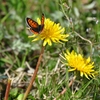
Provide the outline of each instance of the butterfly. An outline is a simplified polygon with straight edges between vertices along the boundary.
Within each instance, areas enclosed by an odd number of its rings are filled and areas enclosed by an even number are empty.
[[[43,30],[44,26],[44,18],[45,20],[44,14],[42,14],[41,21],[41,25],[40,25],[35,21],[30,18],[26,18],[27,22],[30,27],[30,31],[34,33],[34,34],[38,34]]]

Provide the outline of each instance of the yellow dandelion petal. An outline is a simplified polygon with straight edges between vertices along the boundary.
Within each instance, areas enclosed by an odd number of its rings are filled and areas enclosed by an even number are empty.
[[[31,41],[33,42],[39,40],[37,39],[39,38],[35,38],[35,39]]]
[[[76,69],[70,69],[67,71],[74,71]]]
[[[37,34],[33,34],[33,35],[29,37],[34,39],[31,41],[43,40],[43,46],[47,45],[47,44],[51,46],[53,42],[56,43],[60,43],[68,41],[68,39],[67,39],[69,35],[68,34],[64,34],[65,28],[62,28],[59,23],[57,24],[50,20],[50,19],[46,19],[46,17],[44,23],[44,28],[41,33],[40,32],[37,36]],[[39,18],[37,20],[40,25],[41,23],[41,22]]]
[[[33,38],[37,36],[35,35],[31,35],[33,36],[28,36],[29,38]]]
[[[64,57],[63,57],[67,62],[67,64],[66,65],[70,67],[69,71],[75,71],[76,70],[80,72],[80,76],[82,77],[85,76],[88,80],[90,76],[91,78],[95,77],[96,70],[95,72],[94,67],[94,62],[91,62],[91,60],[89,56],[86,60],[86,58],[82,58],[84,57],[80,54],[75,53],[77,52],[72,51],[71,54],[67,49],[65,53],[64,51]]]
[[[89,79],[88,74],[84,73],[85,77],[88,79]],[[90,76],[90,75],[89,74],[89,76]]]
[[[50,46],[51,44],[51,40],[47,38],[46,41]]]
[[[80,76],[83,77],[83,72],[80,72]]]
[[[88,64],[90,61],[90,57],[88,57],[86,61]]]
[[[43,43],[43,45],[44,47],[47,43],[45,40]]]

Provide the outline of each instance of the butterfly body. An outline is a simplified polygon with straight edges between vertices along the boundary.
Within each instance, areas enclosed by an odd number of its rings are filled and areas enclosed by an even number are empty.
[[[28,24],[30,27],[30,31],[34,33],[34,34],[38,34],[43,30],[44,26],[44,14],[42,14],[41,23],[41,25],[40,25],[35,21],[30,18],[28,18],[26,19]]]

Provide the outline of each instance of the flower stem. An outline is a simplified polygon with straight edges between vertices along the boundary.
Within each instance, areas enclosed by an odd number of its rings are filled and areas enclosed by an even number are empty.
[[[40,65],[42,58],[43,52],[44,54],[44,47],[43,45],[41,52],[41,53],[38,60],[36,67],[35,72],[34,72],[29,84],[27,89],[24,95],[23,100],[27,100],[26,99],[32,87],[33,83],[35,79]]]
[[[9,93],[11,84],[11,80],[9,78],[8,80],[6,90],[5,96],[4,100],[8,100]]]

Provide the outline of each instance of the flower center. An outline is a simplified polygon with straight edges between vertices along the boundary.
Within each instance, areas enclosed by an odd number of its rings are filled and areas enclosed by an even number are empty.
[[[43,34],[44,36],[50,38],[51,37],[50,30],[51,29],[44,29]]]

